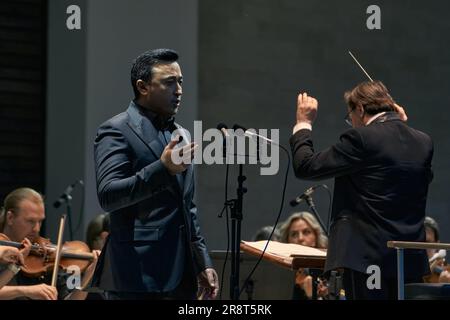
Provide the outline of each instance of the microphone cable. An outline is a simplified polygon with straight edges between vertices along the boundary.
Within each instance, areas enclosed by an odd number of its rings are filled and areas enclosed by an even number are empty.
[[[225,211],[226,219],[226,233],[227,245],[226,252],[222,269],[221,279],[220,286],[219,291],[220,289],[219,299],[222,300],[222,296],[224,279],[225,270],[228,258],[230,246],[230,238],[229,221],[229,217],[228,196],[228,185],[229,169],[229,165],[230,164],[226,163],[225,187],[225,197],[224,206],[221,212],[218,216],[220,219],[222,216],[224,211]]]
[[[244,282],[242,287],[239,291],[239,292],[238,299],[247,286],[251,278],[251,277],[259,265],[265,253],[269,243],[277,227],[277,225],[281,216],[284,205],[285,200],[285,196],[287,185],[287,180],[290,168],[291,162],[290,155],[287,149],[278,143],[277,145],[286,152],[287,158],[288,160],[285,174],[281,200],[280,207],[276,220],[268,240],[267,241],[261,254],[258,259],[258,260],[252,270],[249,274]]]

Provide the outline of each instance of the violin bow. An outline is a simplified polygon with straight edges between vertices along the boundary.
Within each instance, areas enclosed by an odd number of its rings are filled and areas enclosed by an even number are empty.
[[[56,253],[53,272],[51,286],[55,287],[56,289],[58,270],[62,252],[63,238],[64,228],[65,224],[66,214],[63,214],[61,217],[60,222],[57,245],[56,249]]]
[[[373,81],[373,80],[370,76],[362,66],[356,58],[352,53],[351,51],[348,51],[349,54],[360,68],[369,79],[372,83]]]

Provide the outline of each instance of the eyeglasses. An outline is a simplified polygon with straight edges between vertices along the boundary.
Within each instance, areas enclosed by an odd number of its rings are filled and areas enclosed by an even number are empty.
[[[352,126],[353,126],[350,116],[350,114],[356,109],[353,109],[349,111],[344,118],[344,122],[345,121],[347,125]]]

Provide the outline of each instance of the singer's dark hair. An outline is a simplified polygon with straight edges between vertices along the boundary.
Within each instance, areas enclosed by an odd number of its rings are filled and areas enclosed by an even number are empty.
[[[22,201],[27,200],[31,201],[38,204],[43,204],[44,200],[43,196],[38,192],[30,188],[25,187],[23,188],[19,188],[14,190],[7,195],[4,200],[2,210],[0,216],[0,232],[3,232],[6,220],[7,212],[12,212],[13,214],[17,214],[20,205]]]
[[[131,70],[131,82],[134,92],[135,98],[139,98],[139,92],[135,83],[139,80],[143,80],[145,82],[151,81],[152,73],[152,69],[155,64],[162,63],[170,63],[174,62],[178,60],[179,56],[177,52],[171,49],[154,49],[145,52],[138,56],[133,62]]]

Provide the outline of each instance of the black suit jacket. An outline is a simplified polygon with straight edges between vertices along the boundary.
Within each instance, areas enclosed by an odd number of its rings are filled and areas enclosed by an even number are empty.
[[[326,266],[326,271],[338,268],[347,268],[366,273],[367,266],[375,264],[381,268],[381,276],[394,277],[396,269],[395,250],[386,247],[387,240],[418,241],[425,241],[424,222],[428,186],[432,179],[431,163],[433,152],[433,145],[429,136],[408,126],[395,112],[388,112],[367,126],[348,130],[341,137],[337,144],[321,152],[314,152],[310,130],[300,130],[293,135],[290,140],[293,156],[293,163],[296,177],[309,180],[317,180],[335,177],[334,194],[332,209],[332,218]],[[425,250],[405,250],[405,277],[410,278],[419,277],[429,272]]]
[[[127,110],[107,121],[99,127],[94,146],[98,198],[103,209],[110,213],[110,234],[103,249],[93,279],[93,285],[109,291],[130,292],[168,292],[177,287],[183,276],[189,277],[195,291],[196,288],[196,275],[211,265],[204,239],[200,234],[196,206],[193,201],[194,189],[194,178],[192,165],[182,174],[174,176],[170,175],[159,159],[165,146],[158,137],[158,132],[149,119],[142,114],[139,106],[132,101]],[[187,144],[188,140],[185,135],[182,144]]]

